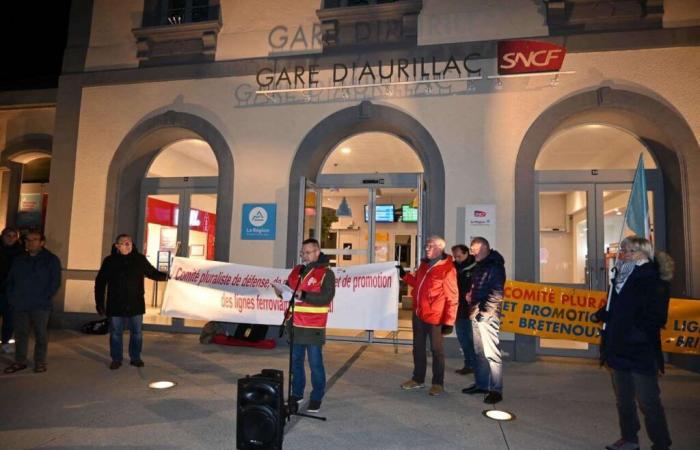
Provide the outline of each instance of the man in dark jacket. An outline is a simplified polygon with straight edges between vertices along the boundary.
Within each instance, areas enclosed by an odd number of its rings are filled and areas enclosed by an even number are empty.
[[[295,292],[296,299],[294,304],[293,325],[290,336],[293,340],[292,355],[292,390],[290,398],[290,407],[294,408],[302,401],[306,384],[305,369],[305,357],[308,352],[312,386],[307,412],[319,412],[325,391],[326,379],[322,351],[325,340],[325,331],[329,309],[335,294],[335,275],[329,267],[328,257],[321,253],[318,241],[314,239],[307,239],[302,244],[301,253],[303,264],[295,267],[289,275],[287,283]]]
[[[101,315],[107,315],[110,322],[110,352],[111,360],[110,369],[114,370],[121,367],[123,358],[123,332],[127,326],[130,331],[129,348],[130,364],[137,367],[143,367],[144,363],[141,358],[141,353],[143,340],[142,333],[143,314],[145,314],[144,283],[144,277],[159,281],[167,281],[168,275],[155,269],[150,263],[145,256],[134,249],[131,236],[123,234],[118,236],[111,254],[104,259],[95,281],[95,299],[97,312]],[[105,305],[105,289],[107,289],[106,308]]]
[[[473,255],[469,254],[469,249],[463,244],[458,244],[451,248],[456,271],[459,296],[458,302],[457,317],[455,323],[456,334],[462,350],[464,358],[464,364],[462,368],[454,371],[461,375],[466,375],[473,372],[476,365],[473,340],[473,334],[470,317],[470,305],[468,302],[468,294],[471,288],[471,283],[472,271],[476,265],[476,261]]]
[[[10,339],[12,338],[14,328],[13,323],[13,314],[10,307],[6,291],[6,280],[12,265],[14,259],[25,251],[24,247],[19,240],[19,232],[14,228],[10,227],[6,227],[2,232],[0,236],[0,316],[2,316],[2,328],[1,335],[2,351],[6,353],[11,353]]]
[[[496,251],[491,249],[488,241],[482,237],[477,237],[471,240],[470,250],[477,263],[472,273],[472,282],[469,296],[473,309],[470,314],[472,322],[474,345],[476,358],[475,379],[475,384],[461,391],[466,394],[486,393],[485,403],[494,404],[502,400],[502,365],[498,334],[500,329],[500,313],[505,281],[504,258]]]
[[[38,373],[46,371],[46,361],[48,342],[48,325],[50,314],[52,310],[52,298],[60,287],[61,279],[61,270],[59,258],[45,248],[45,238],[40,231],[31,231],[26,235],[25,244],[27,252],[17,257],[13,264],[7,279],[7,295],[14,314],[16,343],[15,354],[15,363],[5,369],[5,373],[12,373],[26,368],[30,328],[34,329],[35,342],[34,357],[35,364],[34,371]]]

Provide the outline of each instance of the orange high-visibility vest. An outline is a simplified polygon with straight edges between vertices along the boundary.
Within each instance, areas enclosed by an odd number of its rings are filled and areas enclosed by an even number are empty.
[[[294,314],[293,323],[295,327],[312,328],[325,328],[326,326],[329,309],[329,305],[319,306],[302,301],[297,301],[294,305]],[[287,283],[291,288],[303,292],[320,293],[327,267],[316,267],[311,270],[302,278],[300,273],[303,266],[296,266],[289,275]],[[301,280],[301,285],[297,286]]]

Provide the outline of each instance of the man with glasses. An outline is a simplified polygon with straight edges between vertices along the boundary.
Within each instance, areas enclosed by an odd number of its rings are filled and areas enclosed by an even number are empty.
[[[111,254],[104,259],[95,280],[95,300],[97,312],[101,315],[105,315],[109,318],[110,348],[111,362],[109,366],[110,370],[115,370],[121,368],[123,357],[123,334],[126,327],[130,330],[128,350],[130,359],[130,365],[140,368],[146,365],[141,358],[143,342],[142,324],[145,311],[144,283],[145,277],[157,281],[164,281],[168,279],[168,274],[160,271],[153,267],[146,257],[134,248],[132,236],[125,234],[120,234],[117,238],[112,248]]]
[[[437,396],[444,392],[444,380],[445,358],[443,343],[443,336],[452,333],[456,317],[458,291],[456,279],[456,273],[452,257],[444,253],[445,240],[438,236],[432,236],[428,239],[425,249],[425,256],[415,274],[407,273],[401,266],[397,266],[401,277],[412,288],[413,304],[412,326],[413,332],[413,350],[414,368],[412,378],[401,384],[403,390],[424,388],[427,362],[426,349],[426,340],[430,339],[432,358],[432,384],[428,395]]]
[[[292,357],[292,390],[289,403],[296,406],[302,402],[306,383],[305,368],[305,358],[308,353],[312,387],[307,412],[319,412],[326,387],[326,379],[323,361],[322,348],[325,342],[325,330],[329,309],[335,293],[335,276],[329,266],[329,258],[320,251],[319,242],[315,239],[308,239],[302,242],[301,256],[303,263],[292,270],[287,281],[288,286],[295,291],[293,319],[293,327],[289,332],[293,340]],[[280,292],[275,288],[277,295],[281,296]]]

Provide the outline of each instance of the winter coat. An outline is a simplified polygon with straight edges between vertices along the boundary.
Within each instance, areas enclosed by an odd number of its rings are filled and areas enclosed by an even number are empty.
[[[628,277],[619,293],[613,288],[608,312],[603,306],[595,315],[606,324],[601,341],[601,361],[614,369],[650,375],[656,374],[659,370],[663,372],[663,355],[661,349],[660,331],[665,325],[668,317],[669,297],[669,282],[661,279],[658,262],[648,262],[634,268]]]
[[[294,288],[292,280],[294,274],[301,274],[301,278],[305,278],[310,272],[315,270],[324,269],[325,273],[322,280],[320,288],[306,290],[302,287],[301,299],[303,302],[295,303],[295,307],[299,306],[326,307],[332,302],[335,294],[335,276],[333,272],[329,267],[329,259],[327,255],[321,253],[318,260],[303,267],[299,267],[292,270],[288,283],[290,287]],[[323,345],[325,342],[325,327],[304,327],[295,325],[301,312],[295,311],[294,317],[295,321],[294,332],[294,343],[302,345]]]
[[[462,263],[454,262],[456,271],[458,290],[459,291],[457,317],[459,319],[469,319],[469,305],[467,296],[471,289],[472,277],[472,271],[477,263],[473,255],[469,255]]]
[[[6,300],[6,285],[5,287],[6,280],[13,262],[16,258],[25,252],[24,246],[18,242],[11,246],[6,246],[0,243],[0,303]]]
[[[428,260],[423,259],[415,275],[408,273],[402,279],[413,288],[413,309],[416,315],[421,321],[433,325],[446,325],[453,326],[456,318],[458,292],[455,267],[451,256],[443,254],[441,258],[431,266]]]
[[[6,286],[9,303],[15,311],[29,311],[44,310],[49,311],[53,309],[52,298],[59,289],[61,282],[61,264],[59,258],[48,250],[44,248],[34,256],[24,253],[15,258],[7,278]]]
[[[478,262],[472,271],[472,286],[469,294],[470,304],[470,318],[474,318],[479,314],[485,317],[500,316],[501,305],[503,298],[504,285],[506,278],[504,264],[504,258],[495,250],[491,250],[489,254],[483,260]]]
[[[129,254],[125,255],[115,252],[105,258],[95,280],[95,302],[98,310],[105,308],[105,289],[107,290],[106,301],[106,316],[128,317],[145,314],[144,283],[144,277],[158,281],[165,281],[168,277],[167,273],[160,272],[153,267],[143,254],[139,253],[134,249]]]

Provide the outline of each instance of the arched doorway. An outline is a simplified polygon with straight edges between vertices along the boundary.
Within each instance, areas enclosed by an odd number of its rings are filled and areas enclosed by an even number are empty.
[[[640,139],[625,129],[604,124],[588,123],[565,128],[552,135],[545,143],[535,163],[536,189],[537,254],[535,256],[536,282],[590,290],[605,291],[609,283],[612,266],[622,237],[635,234],[625,225],[626,210],[639,157],[643,156],[651,223],[652,240],[658,248],[665,248],[665,211],[662,175],[648,149]],[[598,353],[596,347],[586,343],[551,339],[538,339],[538,354],[568,355],[596,357]]]
[[[0,160],[0,214],[2,225],[0,229],[6,226],[16,226],[21,232],[31,229],[44,230],[46,213],[48,205],[48,194],[50,178],[52,147],[52,138],[48,135],[28,135],[11,141],[3,151]]]
[[[410,148],[422,167],[422,177],[420,191],[422,197],[420,222],[422,236],[435,234],[444,236],[445,200],[445,171],[440,151],[430,133],[415,119],[399,110],[365,101],[354,107],[346,108],[331,115],[315,126],[306,136],[300,145],[293,162],[290,174],[288,227],[287,240],[287,265],[291,266],[297,261],[299,244],[304,235],[304,205],[307,200],[305,193],[305,180],[315,184],[320,176],[339,176],[332,168],[333,160],[329,159],[336,149],[340,150],[342,142],[354,136],[366,133],[380,133],[397,139]],[[379,170],[376,166],[363,178],[362,174],[356,173],[353,181],[364,187],[371,186],[382,188],[382,177],[375,176]],[[390,153],[381,149],[374,148],[372,157]],[[328,168],[324,169],[326,161],[330,161]],[[364,169],[371,167],[371,162]],[[412,167],[418,167],[416,162]],[[386,176],[383,182],[387,182]]]
[[[296,233],[288,235],[295,256],[302,240],[311,237],[317,238],[334,267],[396,260],[408,268],[416,268],[423,251],[425,236],[444,233],[444,171],[439,151],[427,131],[413,119],[396,110],[366,102],[356,107],[341,111],[326,119],[307,135],[295,159],[291,180],[297,179],[296,202],[290,195],[290,217],[296,209],[298,224],[290,223],[290,228],[296,225]],[[375,330],[329,330],[330,338],[402,342],[411,342],[410,303],[406,300],[399,311],[399,329],[398,333]],[[295,177],[294,168],[301,168],[299,157],[306,153],[316,162],[314,171],[306,170]],[[404,286],[402,294],[408,294]]]
[[[550,107],[535,120],[525,135],[518,154],[515,177],[515,214],[520,224],[515,230],[515,278],[524,281],[537,281],[542,273],[540,247],[542,233],[561,233],[570,225],[572,232],[582,232],[589,224],[601,238],[592,239],[589,232],[586,237],[589,265],[571,259],[570,264],[580,282],[597,284],[596,288],[605,283],[605,214],[615,214],[621,211],[616,203],[624,203],[625,193],[632,181],[634,161],[642,152],[651,170],[648,179],[652,188],[657,247],[668,250],[677,261],[677,271],[672,287],[674,295],[681,296],[688,292],[691,279],[688,272],[691,262],[687,255],[688,229],[688,195],[685,180],[684,154],[692,154],[698,151],[698,145],[686,122],[676,111],[660,101],[638,93],[606,87],[574,95]],[[582,230],[574,230],[576,210],[567,211],[561,232],[556,226],[540,228],[540,223],[550,219],[541,215],[540,201],[563,204],[566,212],[566,196],[581,198],[586,191],[588,220]],[[538,346],[536,338],[516,335],[516,356],[518,360],[534,360]],[[569,189],[576,183],[583,184],[578,188],[563,190],[557,185],[558,169],[570,172],[570,167],[555,167],[551,161],[568,161],[576,168],[574,178],[560,178]],[[583,151],[581,155],[565,155],[566,145],[557,145],[557,139],[563,143],[576,141],[578,149],[590,145],[598,159]],[[548,156],[548,144],[559,148]],[[628,149],[624,151],[610,151],[611,146]],[[540,188],[548,183],[550,190]]]
[[[168,269],[172,257],[179,256],[225,261],[229,259],[233,177],[233,164],[231,152],[222,135],[208,121],[190,114],[171,111],[146,120],[133,129],[120,145],[110,166],[105,217],[104,253],[108,252],[116,234],[125,233],[135,236],[135,246],[145,254],[153,264],[163,270]],[[147,311],[144,321],[154,328],[165,326],[170,330],[183,330],[189,327],[201,327],[201,323],[159,316],[159,308],[164,286],[148,283],[146,295]]]

